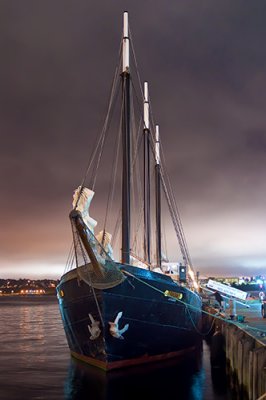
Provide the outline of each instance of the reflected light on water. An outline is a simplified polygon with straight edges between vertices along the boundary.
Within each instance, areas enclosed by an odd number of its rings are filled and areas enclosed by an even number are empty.
[[[203,351],[198,360],[187,360],[178,365],[173,365],[162,369],[157,366],[145,366],[141,368],[131,369],[126,372],[113,372],[107,375],[102,371],[71,359],[65,336],[56,298],[46,297],[23,298],[11,297],[0,297],[0,399],[7,400],[35,399],[42,400],[128,400],[142,398],[154,400],[168,398],[183,400],[229,400],[225,380],[223,385],[215,387],[211,376],[208,347],[203,343]],[[218,382],[222,382],[219,374]]]
[[[128,371],[114,371],[106,373],[96,368],[76,360],[72,359],[69,366],[68,376],[65,382],[65,400],[87,400],[90,393],[92,400],[128,400],[142,398],[157,400],[171,397],[180,400],[213,400],[217,399],[222,400],[230,399],[230,394],[228,393],[225,370],[212,371],[210,365],[210,352],[207,344],[203,341],[203,351],[197,359],[195,353],[192,357],[183,359],[177,364],[173,364],[166,367],[150,365],[127,370]]]
[[[199,360],[192,359],[184,360],[178,365],[172,365],[164,368],[152,365],[140,367],[123,371],[114,371],[106,373],[94,367],[89,366],[73,359],[70,364],[68,373],[68,377],[65,383],[65,400],[84,400],[88,398],[88,393],[93,393],[93,400],[119,400],[143,398],[157,400],[169,395],[178,394],[177,399],[203,400],[202,393],[202,369]]]

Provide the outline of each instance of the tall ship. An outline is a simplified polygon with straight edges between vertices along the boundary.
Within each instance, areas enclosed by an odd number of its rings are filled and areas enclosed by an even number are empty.
[[[57,288],[57,295],[64,328],[71,355],[78,359],[107,371],[138,365],[177,359],[182,355],[193,352],[201,344],[201,300],[172,186],[166,170],[166,164],[162,149],[158,126],[154,122],[147,82],[141,83],[128,21],[128,12],[123,14],[123,31],[117,67],[115,71],[107,112],[103,128],[92,150],[85,175],[73,195],[73,208],[69,214],[73,240],[66,267]],[[164,221],[168,209],[173,230],[168,233],[168,238],[176,249],[176,262],[174,266],[167,262],[167,237]],[[103,198],[107,199],[106,210],[99,212],[100,224],[88,213],[93,198],[93,204],[102,210]],[[98,175],[103,176],[97,190]],[[111,128],[115,116],[118,122]],[[101,170],[100,164],[108,164]],[[107,187],[107,195],[102,194]]]

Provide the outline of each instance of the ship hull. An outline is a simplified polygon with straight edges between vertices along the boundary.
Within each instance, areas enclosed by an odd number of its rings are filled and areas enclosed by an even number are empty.
[[[201,301],[197,293],[175,283],[169,276],[126,265],[118,265],[125,273],[126,279],[117,286],[107,289],[95,289],[78,279],[77,270],[72,270],[63,276],[57,288],[61,315],[71,354],[76,358],[106,370],[114,369],[152,362],[159,362],[172,358],[177,358],[186,352],[193,351],[200,343]]]

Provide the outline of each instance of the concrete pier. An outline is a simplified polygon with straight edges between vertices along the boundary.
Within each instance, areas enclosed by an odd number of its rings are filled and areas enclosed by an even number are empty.
[[[203,310],[212,315],[203,314],[203,332],[211,328],[210,335],[213,335],[214,331],[218,328],[224,337],[227,373],[231,388],[234,394],[234,399],[249,400],[257,400],[265,395],[266,400],[266,319],[262,319],[260,308],[262,307],[258,301],[249,304],[249,309],[244,305],[237,304],[236,309],[237,314],[233,320],[230,320],[226,312],[219,313],[218,310],[205,304]],[[238,321],[243,320],[243,322]]]

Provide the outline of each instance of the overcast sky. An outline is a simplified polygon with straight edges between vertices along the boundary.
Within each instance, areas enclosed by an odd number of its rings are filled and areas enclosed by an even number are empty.
[[[80,184],[95,139],[102,126],[121,37],[123,11],[128,11],[141,78],[149,81],[153,110],[160,127],[168,172],[172,181],[194,269],[205,275],[249,275],[266,274],[266,57],[265,50],[266,28],[266,3],[262,1],[214,0],[147,1],[29,0],[0,0],[0,135],[1,189],[0,204],[0,277],[36,276],[59,277],[63,272],[71,241],[71,235],[68,214],[71,207],[73,190]],[[103,204],[100,200],[94,212],[99,212]],[[175,250],[169,248],[170,256]]]

